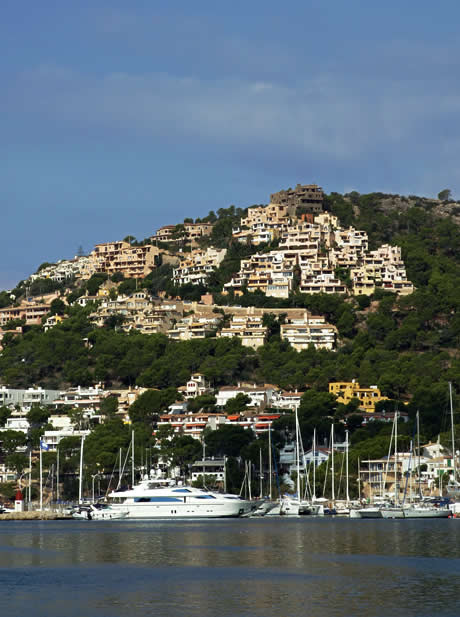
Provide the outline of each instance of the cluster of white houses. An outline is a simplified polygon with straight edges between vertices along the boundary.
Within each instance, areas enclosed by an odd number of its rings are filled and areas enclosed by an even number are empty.
[[[226,255],[227,249],[219,249],[210,247],[205,250],[199,249],[193,250],[189,253],[184,253],[180,254],[180,263],[178,267],[173,270],[173,280],[176,285],[195,284],[206,284],[208,276],[219,267]]]
[[[270,297],[287,298],[295,288],[306,294],[327,293],[336,294],[371,295],[377,287],[404,295],[412,293],[413,285],[407,278],[405,267],[401,257],[401,250],[398,246],[383,245],[376,250],[369,251],[367,232],[339,226],[337,217],[327,213],[321,213],[317,215],[305,214],[298,219],[288,213],[288,206],[271,204],[265,208],[259,205],[248,209],[248,215],[233,233],[235,239],[241,242],[258,244],[278,237],[279,243],[277,250],[257,253],[241,261],[240,271],[224,287],[225,291],[240,294],[245,290],[252,292],[258,290]],[[339,275],[348,272],[349,281]]]

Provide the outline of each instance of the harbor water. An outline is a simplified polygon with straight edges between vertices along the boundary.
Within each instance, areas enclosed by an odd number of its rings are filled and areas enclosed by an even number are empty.
[[[132,617],[156,615],[163,617],[323,617],[334,616],[398,617],[458,617],[460,613],[460,520],[354,520],[334,518],[274,518],[177,521],[125,521],[101,522],[67,521],[1,521],[0,529],[0,615],[11,617]]]

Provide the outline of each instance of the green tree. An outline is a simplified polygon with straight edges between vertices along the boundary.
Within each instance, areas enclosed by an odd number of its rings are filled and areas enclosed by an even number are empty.
[[[50,309],[50,314],[53,315],[62,315],[65,313],[66,309],[66,304],[60,298],[56,298],[51,302]]]
[[[215,411],[216,407],[216,397],[212,394],[203,394],[192,399],[188,400],[187,407],[188,411],[195,413],[202,410],[208,412]]]
[[[21,475],[28,466],[28,458],[26,454],[18,452],[10,453],[6,458],[6,463],[9,468],[14,469],[17,474]]]
[[[447,201],[450,199],[451,195],[451,190],[449,189],[444,189],[438,193],[438,199],[442,201]]]
[[[51,414],[50,410],[46,407],[43,407],[38,404],[34,403],[31,407],[30,411],[26,414],[26,418],[32,426],[41,426],[47,423],[48,419]]]
[[[23,432],[11,430],[10,429],[0,433],[0,439],[2,452],[7,456],[16,452],[17,448],[24,447],[27,443],[27,437]]]
[[[206,453],[211,456],[230,456],[235,457],[239,456],[242,449],[250,444],[255,438],[254,432],[246,430],[240,426],[234,426],[229,424],[220,426],[217,430],[208,433],[205,437],[206,449]]]
[[[164,390],[148,390],[140,395],[133,404],[129,407],[129,414],[132,422],[138,422],[153,425],[158,420],[158,414],[166,411],[168,407],[179,397],[176,388],[168,388]]]
[[[0,406],[0,426],[4,427],[6,424],[7,420],[11,417],[12,413],[12,411],[9,407],[5,406]]]
[[[250,397],[242,393],[238,393],[236,396],[228,400],[225,405],[224,409],[227,414],[237,414],[245,410],[247,406],[251,401]]]
[[[100,413],[105,416],[110,417],[114,417],[118,410],[118,396],[108,396],[101,401],[100,408]]]

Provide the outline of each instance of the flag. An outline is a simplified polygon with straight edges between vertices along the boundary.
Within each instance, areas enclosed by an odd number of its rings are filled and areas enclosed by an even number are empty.
[[[45,442],[42,440],[40,440],[40,449],[44,451],[48,451],[49,449],[49,445]]]

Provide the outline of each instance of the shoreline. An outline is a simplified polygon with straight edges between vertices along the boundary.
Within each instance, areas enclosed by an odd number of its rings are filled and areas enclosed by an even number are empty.
[[[37,511],[27,511],[25,512],[8,512],[0,514],[0,521],[5,520],[54,520],[72,520],[71,516],[63,514],[57,512]]]

